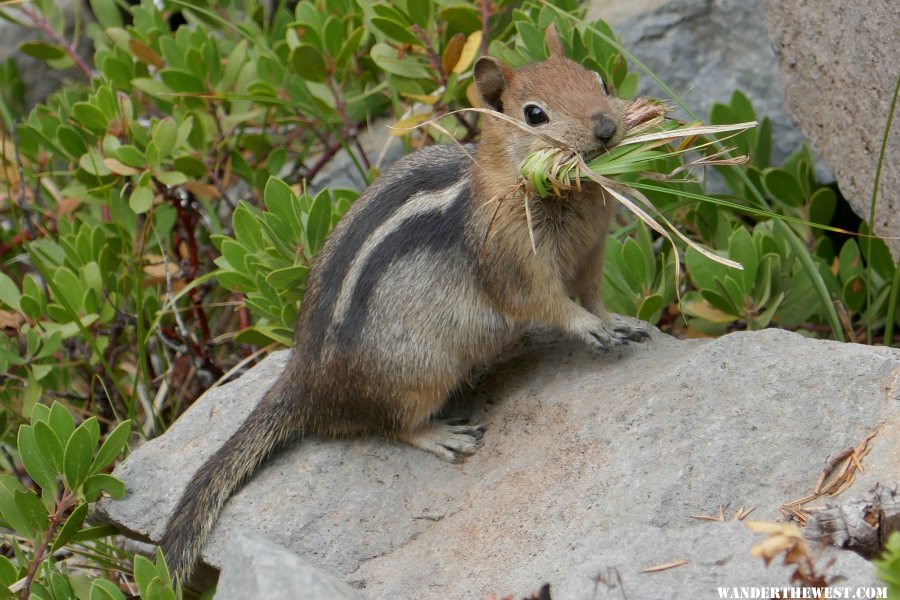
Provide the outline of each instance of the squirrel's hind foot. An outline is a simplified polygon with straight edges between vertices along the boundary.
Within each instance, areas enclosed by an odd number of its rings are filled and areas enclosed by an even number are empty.
[[[461,462],[464,457],[475,453],[478,449],[485,430],[484,425],[456,424],[460,421],[434,421],[406,436],[405,441],[412,445],[432,453],[445,460],[456,463]]]

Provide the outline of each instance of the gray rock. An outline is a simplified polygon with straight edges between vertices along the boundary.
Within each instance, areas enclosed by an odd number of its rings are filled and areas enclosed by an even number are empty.
[[[802,144],[802,138],[785,111],[777,61],[767,38],[762,0],[668,0],[651,12],[623,20],[614,27],[622,38],[622,44],[633,53],[686,101],[701,118],[706,119],[712,103],[729,101],[735,88],[743,91],[753,103],[758,116],[767,115],[772,121],[773,144],[772,163],[779,164]],[[663,94],[648,77],[642,77],[641,93],[659,97]],[[597,9],[597,16],[604,18],[604,13]],[[616,2],[631,5],[635,2]],[[819,175],[829,178],[824,171]]]
[[[304,560],[295,554],[257,534],[238,533],[231,541],[214,600],[244,600],[251,599],[282,600],[296,600],[303,597],[312,600],[360,600],[361,596],[350,586]]]
[[[896,0],[878,0],[850,3],[833,0],[799,0],[791,3],[766,0],[768,31],[779,60],[788,109],[795,122],[836,176],[840,189],[858,215],[868,222],[877,161],[891,101],[900,70],[900,13]],[[899,115],[890,132],[877,203],[875,233],[896,238],[887,241],[896,260],[900,252],[900,177],[900,119]]]
[[[362,589],[368,598],[463,598],[498,593],[526,594],[550,581],[559,598],[589,598],[594,575],[615,566],[630,598],[715,597],[714,585],[788,585],[787,573],[747,555],[753,537],[737,525],[698,522],[693,515],[714,514],[723,504],[730,519],[739,506],[755,507],[752,519],[777,519],[779,506],[809,493],[828,456],[855,445],[874,429],[879,430],[852,492],[899,479],[897,432],[900,428],[900,351],[809,339],[786,331],[734,333],[716,340],[681,341],[658,333],[648,342],[597,358],[572,341],[538,335],[510,352],[456,407],[488,425],[483,448],[463,464],[454,466],[418,450],[379,439],[344,441],[310,439],[274,457],[229,503],[203,553],[203,561],[218,568],[223,565],[232,533],[239,528],[258,532]],[[100,503],[102,518],[140,536],[159,540],[170,511],[193,473],[232,433],[285,363],[286,352],[276,353],[235,382],[208,392],[164,435],[137,449],[115,472],[128,486],[124,501]],[[839,559],[829,573],[845,575],[860,585],[874,585],[870,567],[856,556],[825,548],[821,560]],[[681,558],[690,564],[663,573],[643,574],[639,569]]]

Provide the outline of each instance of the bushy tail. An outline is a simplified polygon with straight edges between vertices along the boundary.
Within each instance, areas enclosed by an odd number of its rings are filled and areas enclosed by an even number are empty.
[[[285,442],[290,435],[300,427],[298,407],[291,402],[290,393],[278,380],[270,389],[231,438],[199,470],[192,478],[170,518],[164,535],[160,543],[170,570],[185,582],[190,576],[203,546],[227,500],[257,468],[270,452]]]

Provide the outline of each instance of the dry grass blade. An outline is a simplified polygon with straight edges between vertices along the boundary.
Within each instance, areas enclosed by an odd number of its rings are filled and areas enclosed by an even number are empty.
[[[662,564],[644,568],[639,571],[642,573],[651,573],[658,572],[675,568],[686,565],[690,562],[686,559],[682,559]]]
[[[847,490],[855,480],[856,472],[863,473],[862,460],[871,450],[869,443],[878,432],[874,431],[866,436],[856,447],[847,449],[835,456],[826,459],[826,463],[811,493],[799,499],[782,505],[779,510],[785,516],[796,520],[803,524],[810,516],[809,510],[813,507],[806,507],[805,505],[823,496],[835,497]]]
[[[784,565],[794,567],[794,571],[791,576],[792,583],[807,587],[826,587],[831,581],[826,572],[832,563],[827,563],[820,568],[817,568],[809,547],[799,528],[789,523],[746,521],[746,526],[755,533],[766,533],[769,537],[765,540],[752,546],[749,552],[751,556],[761,558],[767,566],[776,557],[784,553]]]

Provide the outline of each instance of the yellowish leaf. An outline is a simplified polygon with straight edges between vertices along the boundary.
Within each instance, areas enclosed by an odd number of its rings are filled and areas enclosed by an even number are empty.
[[[429,105],[433,105],[440,99],[440,95],[431,95],[413,94],[401,93],[402,96],[406,97],[421,103]]]
[[[129,48],[137,59],[141,62],[145,64],[151,65],[157,68],[162,68],[164,65],[162,58],[151,48],[139,40],[131,38],[128,43]]]
[[[476,31],[469,35],[462,49],[460,56],[453,69],[453,73],[460,74],[467,70],[474,61],[479,49],[482,39],[482,31]]]
[[[197,181],[188,181],[183,185],[186,189],[196,196],[205,199],[210,200],[218,198],[220,194],[217,188],[211,185]]]
[[[471,106],[477,108],[484,108],[484,103],[479,91],[477,87],[474,82],[467,86],[466,91],[466,97],[470,105]]]
[[[108,167],[110,171],[118,175],[128,176],[137,174],[139,170],[124,164],[116,159],[107,157],[103,159],[104,164]]]
[[[442,69],[444,74],[448,75],[452,72],[460,57],[466,40],[465,35],[461,33],[457,33],[450,39],[445,48],[442,57]]]
[[[11,329],[18,330],[21,324],[24,323],[24,318],[20,313],[15,312],[0,310],[0,329]]]
[[[697,317],[715,323],[730,323],[738,319],[733,315],[731,315],[712,306],[703,300],[696,300],[683,303],[683,312],[689,316]]]
[[[408,134],[411,129],[427,120],[433,115],[430,111],[425,113],[415,114],[400,120],[392,126],[390,133],[393,136],[400,136]]]

